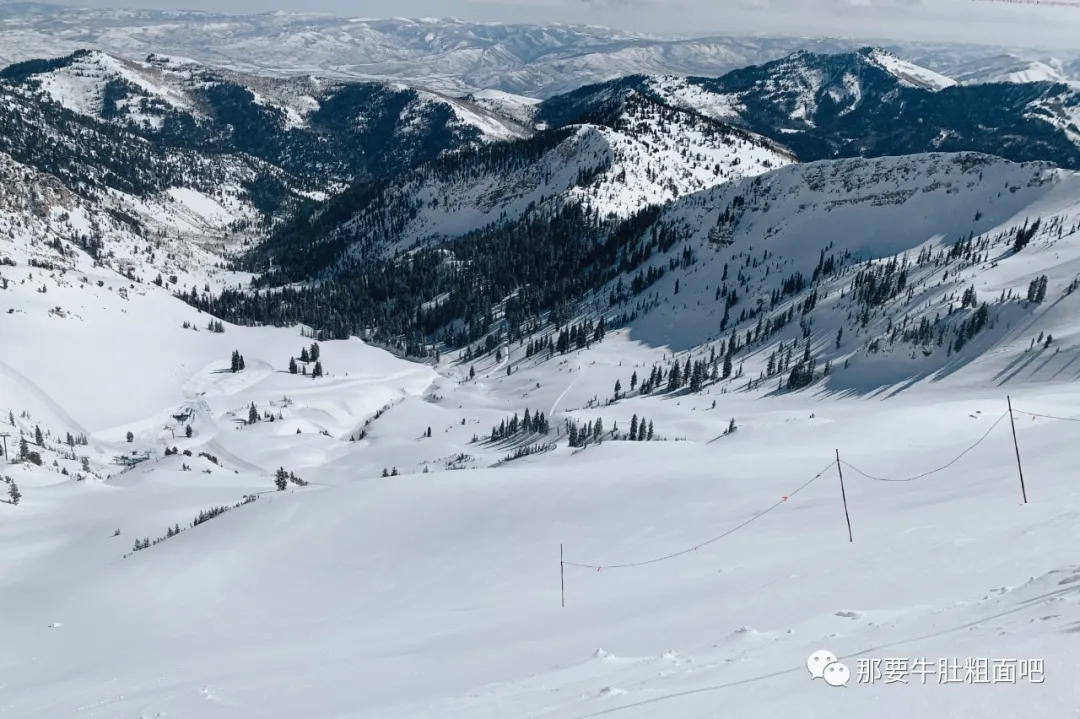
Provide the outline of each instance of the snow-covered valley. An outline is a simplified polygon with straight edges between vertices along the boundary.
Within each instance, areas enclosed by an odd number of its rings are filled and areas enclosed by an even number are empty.
[[[686,232],[663,276],[626,304],[641,311],[627,326],[562,351],[550,330],[467,361],[457,350],[428,363],[405,361],[358,339],[317,341],[301,328],[222,325],[171,294],[244,284],[250,277],[220,269],[210,249],[168,236],[149,241],[98,219],[105,244],[97,262],[75,244],[82,201],[49,196],[47,179],[5,171],[34,190],[35,205],[9,192],[0,214],[0,433],[9,435],[1,471],[22,494],[17,504],[0,503],[0,714],[13,717],[312,717],[614,717],[939,716],[1069,716],[1076,706],[1078,533],[1070,444],[1079,436],[1075,278],[1080,274],[1080,178],[1071,172],[970,154],[799,164],[669,199],[656,225]],[[811,679],[806,657],[831,650],[852,672],[844,689]],[[783,388],[806,347],[820,370],[805,388]],[[703,366],[697,385],[668,389],[674,364]],[[582,318],[609,311],[606,290],[581,306]],[[979,660],[1012,666],[1016,676],[978,675]],[[907,661],[865,682],[873,659]],[[721,367],[733,332],[737,348],[730,377]]]

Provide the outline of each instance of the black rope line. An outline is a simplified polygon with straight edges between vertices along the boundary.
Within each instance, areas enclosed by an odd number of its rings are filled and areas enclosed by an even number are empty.
[[[668,560],[688,554],[718,541],[744,528],[785,503],[788,499],[797,494],[821,477],[837,463],[835,459],[819,473],[782,499],[766,509],[720,535],[687,549],[667,555],[643,561],[630,563],[600,565],[579,563],[567,561],[562,563],[566,566],[599,570],[604,569],[616,569],[638,567],[652,564]]]
[[[841,460],[841,464],[866,478],[874,481],[889,482],[909,482],[924,478],[942,471],[951,467],[957,462],[982,443],[993,431],[1009,413],[1007,411],[1002,414],[980,438],[973,444],[967,448],[945,465],[908,478],[898,479],[878,477],[867,473],[846,461]]]
[[[1012,412],[1021,414],[1030,415],[1033,417],[1037,417],[1065,421],[1080,422],[1080,418],[1073,418],[1056,416],[1037,413],[1014,408]]]

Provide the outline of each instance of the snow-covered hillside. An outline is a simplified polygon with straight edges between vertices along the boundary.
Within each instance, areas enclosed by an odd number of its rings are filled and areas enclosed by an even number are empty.
[[[226,239],[231,223],[244,219],[246,207],[228,196],[228,188],[222,188],[220,201],[195,191],[177,189],[149,198],[138,198],[114,191],[88,198],[75,193],[54,177],[36,171],[0,154],[0,239],[6,240],[0,255],[23,265],[37,261],[42,269],[50,270],[61,284],[88,284],[88,278],[78,273],[80,252],[89,253],[99,267],[109,268],[132,282],[149,283],[159,279],[167,289],[187,288],[195,284],[221,287],[220,274],[212,268],[221,258],[211,252],[233,247]]]
[[[862,392],[955,371],[983,351],[1004,344],[1028,345],[1031,313],[1040,304],[1026,302],[1029,285],[1041,263],[1027,259],[1077,232],[1078,176],[1039,163],[1019,165],[980,155],[928,155],[798,165],[690,197],[665,211],[660,223],[687,231],[698,258],[689,270],[663,278],[640,304],[655,306],[631,331],[646,344],[689,348],[730,335],[743,349],[745,382],[775,391],[785,367],[777,358],[809,345],[817,369],[832,365],[825,382],[829,390]],[[1016,232],[1030,229],[1039,240],[1029,254],[1011,255]],[[988,303],[983,320],[972,321],[982,301]],[[1062,293],[1073,277],[1059,279],[1055,290]],[[959,350],[977,335],[974,350]],[[734,303],[723,300],[732,292],[739,297]],[[961,297],[973,285],[971,299]],[[966,335],[953,349],[957,335]]]
[[[197,121],[212,122],[222,109],[209,104],[205,92],[224,87],[241,88],[251,93],[255,104],[279,114],[283,131],[310,129],[312,117],[324,103],[333,103],[347,86],[340,81],[312,75],[287,78],[264,76],[207,66],[190,59],[154,53],[141,60],[128,60],[99,51],[82,51],[53,63],[55,67],[32,73],[33,85],[47,97],[74,112],[122,125],[133,124],[160,131],[166,117],[180,113]],[[404,117],[420,114],[425,104],[448,105],[458,124],[478,129],[481,138],[496,139],[521,136],[529,132],[517,124],[466,101],[431,92],[420,92],[401,112]]]
[[[650,206],[661,205],[712,186],[755,175],[795,162],[790,154],[762,138],[692,113],[659,105],[635,95],[611,118],[603,118],[609,125],[581,124],[533,141],[536,150],[521,150],[516,160],[509,147],[500,154],[465,152],[446,158],[435,167],[419,168],[369,198],[367,206],[348,205],[355,215],[334,232],[337,236],[356,236],[355,252],[368,253],[374,244],[389,251],[407,248],[417,243],[459,236],[489,225],[520,217],[539,207],[551,209],[570,203],[582,204],[607,217],[628,217]]]
[[[1070,82],[1070,70],[1060,58],[1044,58],[1034,59],[1009,53],[1004,53],[997,56],[973,59],[967,63],[955,69],[953,77],[959,82],[970,84],[993,82]]]
[[[876,48],[868,54],[869,60],[896,77],[909,86],[932,90],[938,90],[955,85],[956,81],[939,73],[919,66],[878,48]]]
[[[178,235],[231,243],[252,238],[287,220],[294,209],[310,200],[322,201],[355,183],[386,177],[453,150],[528,136],[532,131],[519,122],[466,100],[398,85],[333,81],[315,77],[285,78],[250,75],[204,65],[182,58],[153,54],[134,62],[96,51],[83,50],[64,57],[30,61],[0,69],[0,153],[41,173],[51,174],[102,213],[119,212],[144,236]]]
[[[1068,714],[1077,702],[1069,672],[1077,666],[1077,494],[1067,450],[1076,439],[1077,275],[1080,270],[1080,185],[1074,173],[966,154],[800,164],[678,198],[657,221],[689,238],[654,258],[670,270],[637,299],[644,311],[627,326],[576,349],[531,351],[531,336],[469,361],[449,352],[436,366],[403,361],[356,339],[317,342],[319,372],[301,328],[220,326],[148,279],[156,261],[119,226],[101,228],[107,247],[130,253],[139,283],[92,259],[65,238],[65,224],[89,222],[60,186],[8,162],[1,187],[32,187],[0,198],[0,431],[24,461],[0,466],[19,503],[0,503],[0,635],[3,705],[10,716],[389,717],[714,717],[961,716]],[[833,366],[801,391],[778,390],[779,375],[758,378],[781,344]],[[665,391],[674,362],[720,366],[733,328],[737,345],[733,376]],[[827,649],[851,670],[849,685],[836,689],[810,677],[807,657]],[[246,281],[195,255],[178,289]],[[988,322],[957,348],[958,332],[985,303]],[[1005,397],[1011,396],[1025,483],[1020,486]],[[759,334],[754,326],[790,310],[798,318]],[[721,333],[724,286],[740,295]],[[591,442],[567,447],[569,425],[579,441],[588,422]],[[234,350],[245,367],[230,371]]]

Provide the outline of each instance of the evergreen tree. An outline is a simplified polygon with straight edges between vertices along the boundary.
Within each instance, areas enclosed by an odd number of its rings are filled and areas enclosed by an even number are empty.
[[[654,434],[654,429],[653,422],[651,419],[648,424],[647,439],[648,441],[652,441]]]
[[[614,387],[614,395],[615,399],[619,399],[619,396],[622,388],[620,380],[616,379]]]
[[[238,350],[234,350],[231,356],[231,361],[230,368],[231,372],[235,373],[239,371],[240,367],[240,355]]]
[[[312,377],[315,378],[323,376],[323,368],[320,361],[316,361],[314,368],[312,372]]]
[[[238,366],[238,371],[242,371],[246,369],[246,366],[243,355],[239,355]]]
[[[288,473],[281,467],[275,472],[275,484],[277,491],[283,491],[287,488],[288,478]]]
[[[703,361],[700,361],[694,364],[690,381],[690,388],[692,392],[698,392],[702,388],[705,378],[705,365]]]
[[[44,438],[41,430],[39,426],[35,425],[34,435],[35,439],[35,444],[42,448],[44,442]]]
[[[15,482],[11,481],[9,484],[9,498],[10,502],[14,505],[18,505],[22,495]]]
[[[193,430],[192,426],[189,424],[185,426],[185,435],[187,438],[191,438],[193,434]]]
[[[312,343],[310,350],[310,361],[317,362],[320,358],[320,348],[318,343]]]
[[[290,357],[288,368],[289,372],[294,375],[298,373],[298,368],[295,357]]]
[[[632,417],[629,434],[629,439],[632,441],[636,441],[637,437],[638,427],[638,418],[635,413]]]
[[[630,384],[631,391],[634,391],[637,385],[638,381],[638,377],[636,371],[634,371],[631,377]]]
[[[726,379],[730,377],[733,369],[732,356],[730,352],[725,354],[722,373],[722,378]]]
[[[474,366],[470,366],[469,375],[470,380],[475,378],[475,370]]]
[[[669,373],[668,386],[668,391],[676,391],[680,386],[680,366],[678,361],[675,361]]]
[[[310,361],[310,356],[308,352],[308,347],[303,347],[300,356],[300,361],[306,363]]]
[[[27,441],[25,436],[21,436],[19,442],[19,461],[25,461],[29,454],[29,449]]]
[[[127,442],[132,443],[134,439],[134,434],[130,431],[128,431],[126,435]]]
[[[253,424],[259,421],[259,415],[254,402],[252,402],[249,408],[248,419],[248,425]]]

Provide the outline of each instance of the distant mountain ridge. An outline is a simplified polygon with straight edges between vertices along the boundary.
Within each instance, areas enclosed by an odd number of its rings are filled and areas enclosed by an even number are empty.
[[[536,107],[535,119],[546,127],[581,121],[603,122],[633,94],[641,93],[664,105],[679,107],[743,128],[783,146],[802,162],[845,157],[900,155],[939,151],[977,151],[1017,161],[1046,160],[1065,167],[1080,168],[1080,88],[1069,84],[1045,82],[962,85],[945,76],[907,62],[879,48],[867,47],[855,52],[827,55],[801,51],[776,61],[732,71],[720,77],[633,76],[589,86],[544,101]]]
[[[1050,57],[1028,50],[940,43],[914,43],[798,37],[752,37],[709,34],[694,38],[662,38],[592,26],[478,23],[452,19],[367,19],[277,12],[245,15],[184,11],[78,8],[44,3],[0,3],[0,64],[71,52],[90,47],[135,60],[152,53],[189,57],[205,63],[254,74],[289,76],[313,74],[357,80],[393,80],[459,94],[490,88],[526,96],[549,97],[581,86],[634,74],[712,76],[785,57],[799,50],[828,54],[849,52],[868,44],[877,44],[913,63],[968,83],[1002,79],[1001,58],[1008,57],[1015,68],[1004,75],[1022,73],[1023,65],[1060,66],[1067,77],[1077,77],[1076,57]]]

